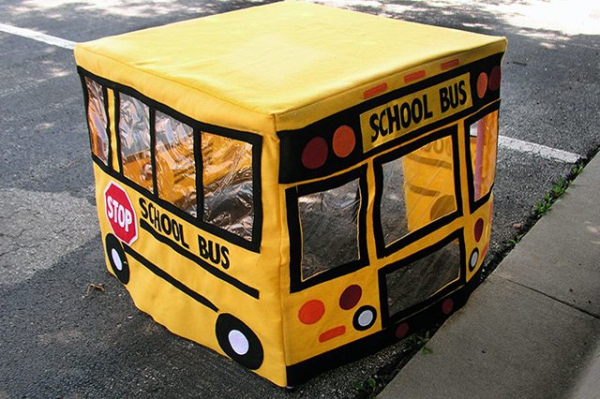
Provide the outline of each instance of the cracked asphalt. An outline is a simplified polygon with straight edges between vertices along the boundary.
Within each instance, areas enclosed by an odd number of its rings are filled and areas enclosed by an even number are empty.
[[[71,51],[0,31],[0,230],[0,398],[163,397],[275,398],[362,397],[380,389],[406,359],[407,342],[400,343],[364,359],[321,375],[289,393],[205,348],[175,336],[134,307],[125,290],[105,269],[93,193],[93,179],[81,89]],[[390,17],[509,37],[509,48],[504,60],[500,135],[580,155],[582,163],[600,144],[600,132],[594,119],[600,108],[600,11],[582,0],[482,0],[478,1],[444,0],[351,1],[333,0],[325,4]],[[0,23],[33,30],[77,42],[256,5],[262,1],[228,0],[191,1],[0,0]],[[498,163],[493,235],[486,268],[490,271],[510,247],[509,240],[524,232],[513,227],[530,223],[534,206],[551,188],[554,181],[569,174],[574,165],[534,153],[500,147]]]

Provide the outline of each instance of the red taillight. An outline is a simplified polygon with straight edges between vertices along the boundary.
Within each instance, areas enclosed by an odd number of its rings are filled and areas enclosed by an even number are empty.
[[[500,88],[501,76],[501,70],[500,66],[495,66],[492,70],[490,74],[489,84],[489,88],[491,91],[495,91],[499,89]]]
[[[354,308],[360,300],[362,295],[362,288],[357,285],[349,285],[343,292],[340,297],[339,304],[342,309],[347,310]]]
[[[474,237],[476,242],[479,242],[482,236],[484,226],[484,222],[482,218],[479,218],[476,222],[474,228]]]
[[[454,301],[450,298],[448,298],[444,300],[442,304],[442,312],[446,315],[450,315],[454,309]]]
[[[322,301],[318,300],[310,300],[302,305],[298,313],[298,317],[301,322],[305,324],[313,324],[319,321],[323,316],[325,312],[325,307]]]
[[[398,339],[401,339],[407,336],[410,330],[410,327],[408,323],[402,323],[398,325],[396,329],[395,334]]]
[[[307,143],[302,153],[302,163],[306,168],[311,169],[316,169],[320,167],[325,164],[328,154],[328,146],[326,141],[321,137],[314,137]]]

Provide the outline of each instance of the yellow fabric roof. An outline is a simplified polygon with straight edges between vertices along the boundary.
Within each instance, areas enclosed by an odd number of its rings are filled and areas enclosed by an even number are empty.
[[[78,45],[75,52],[106,57],[125,65],[169,81],[174,81],[243,108],[263,114],[277,114],[299,108],[391,74],[406,70],[430,61],[484,46],[498,46],[497,52],[504,50],[505,40],[501,38],[396,20],[307,3],[287,1],[182,22],[106,38]]]

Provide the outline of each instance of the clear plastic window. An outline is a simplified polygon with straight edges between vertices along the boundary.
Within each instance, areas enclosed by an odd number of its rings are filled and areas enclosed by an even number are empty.
[[[87,116],[90,134],[92,153],[96,156],[107,166],[108,161],[109,141],[107,131],[107,115],[105,105],[105,101],[103,89],[101,85],[85,76],[85,81],[88,97],[88,103]]]
[[[455,191],[454,161],[452,147],[452,137],[448,136],[436,140],[423,146],[412,152],[403,156],[382,164],[383,183],[380,207],[380,216],[383,238],[386,246],[390,245],[408,234],[421,228],[440,218],[457,211],[457,203]]]
[[[439,250],[386,275],[388,310],[390,317],[429,298],[452,282],[457,280],[460,276],[461,264],[460,243],[455,239]]]
[[[156,111],[155,118],[156,152],[156,174],[158,195],[191,215],[196,216],[197,211],[196,198],[196,176],[194,154],[193,128],[161,112]]]
[[[138,100],[125,94],[120,94],[120,109],[119,126],[121,149],[123,173],[125,177],[152,192],[153,188],[152,169],[150,147],[149,107]]]
[[[355,179],[339,187],[324,191],[298,197],[302,240],[302,259],[301,263],[302,281],[333,268],[359,260],[358,214],[361,203],[359,184],[359,179]]]
[[[237,235],[248,241],[252,241],[252,236],[254,220],[254,211],[252,157],[252,145],[246,142],[206,132],[201,132],[201,147],[203,167],[202,173],[203,189],[203,220],[208,223]]]
[[[489,193],[494,182],[495,178],[498,132],[498,110],[485,116],[469,126],[471,165],[473,176],[474,200],[477,201]]]

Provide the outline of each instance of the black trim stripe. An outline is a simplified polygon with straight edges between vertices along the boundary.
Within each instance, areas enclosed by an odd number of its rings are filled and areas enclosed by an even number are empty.
[[[115,136],[117,152],[118,164],[118,173],[122,176],[124,175],[123,166],[123,159],[121,141],[120,123],[121,113],[121,106],[120,108],[121,101],[121,97],[119,91],[113,90],[114,95],[115,111]],[[125,177],[120,177],[123,182]]]
[[[185,285],[149,261],[130,247],[124,244],[123,245],[125,252],[131,256],[150,271],[190,297],[217,313],[219,311],[218,307],[206,298]]]
[[[189,259],[208,272],[223,281],[228,283],[243,292],[259,300],[259,291],[255,288],[251,287],[235,278],[212,266],[199,257],[183,248],[164,236],[155,231],[150,225],[149,223],[142,219],[140,222],[140,227],[152,234],[155,239],[160,242],[167,245],[177,253]]]
[[[156,145],[156,111],[153,107],[149,107],[149,121],[150,143],[150,159],[152,171],[152,182],[153,188],[152,192],[158,197],[160,196],[158,185],[158,170],[157,166]]]

